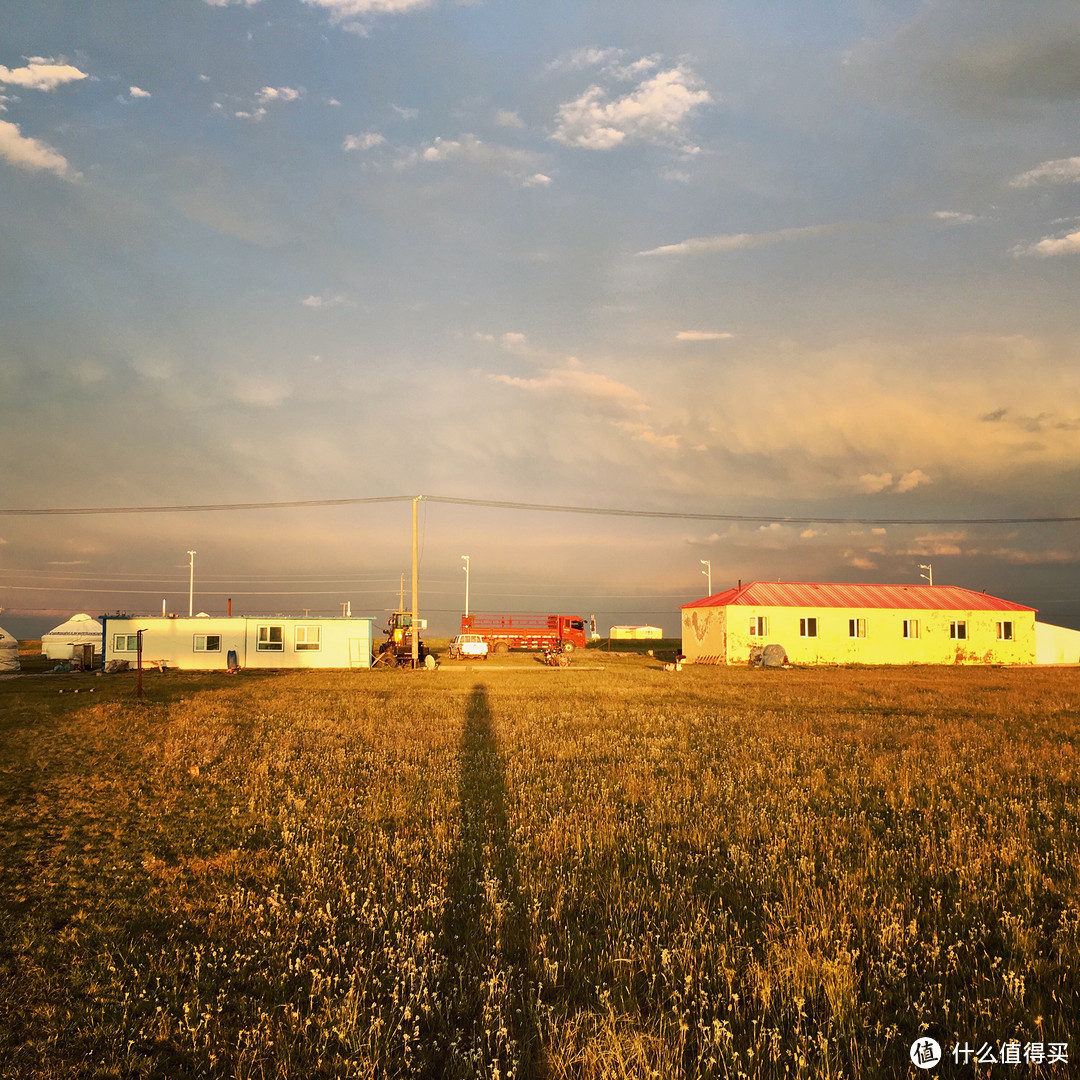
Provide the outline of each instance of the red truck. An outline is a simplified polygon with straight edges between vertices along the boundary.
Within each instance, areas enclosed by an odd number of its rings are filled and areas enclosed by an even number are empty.
[[[512,648],[517,649],[538,650],[556,646],[567,652],[586,646],[585,624],[581,616],[555,615],[474,614],[461,616],[461,632],[481,635],[493,653],[504,654]]]

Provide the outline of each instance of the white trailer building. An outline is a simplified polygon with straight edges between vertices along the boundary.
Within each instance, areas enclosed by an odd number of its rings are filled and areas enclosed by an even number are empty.
[[[101,615],[104,661],[127,660],[134,666],[138,653],[138,631],[142,630],[142,656],[144,665],[187,670],[221,670],[231,667],[273,669],[295,668],[366,669],[372,664],[372,619],[368,617],[340,617],[158,616]]]

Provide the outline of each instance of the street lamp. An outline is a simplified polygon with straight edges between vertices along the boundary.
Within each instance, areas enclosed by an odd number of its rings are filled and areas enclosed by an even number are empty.
[[[932,564],[919,564],[919,569],[928,571],[928,574],[920,574],[921,578],[926,579],[931,587],[933,586],[933,571]]]
[[[462,555],[461,557],[465,564],[463,568],[466,576],[465,601],[465,609],[464,613],[466,617],[469,615],[469,590],[470,568],[470,555]]]
[[[703,575],[707,576],[708,586],[708,595],[712,596],[711,579],[711,560],[703,559],[699,561],[708,568],[702,571]]]
[[[193,616],[193,579],[194,557],[197,551],[189,550],[190,564],[189,595],[189,617]]]

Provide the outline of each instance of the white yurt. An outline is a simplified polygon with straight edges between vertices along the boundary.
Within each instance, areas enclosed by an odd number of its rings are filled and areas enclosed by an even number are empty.
[[[0,673],[20,672],[18,644],[17,639],[6,631],[0,628]]]
[[[42,636],[41,647],[43,656],[51,660],[71,660],[73,655],[73,646],[89,644],[93,646],[95,658],[100,656],[102,641],[102,624],[88,614],[80,613],[73,616],[67,621]]]

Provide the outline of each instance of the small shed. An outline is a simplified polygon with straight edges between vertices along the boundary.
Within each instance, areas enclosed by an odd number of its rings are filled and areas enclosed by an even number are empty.
[[[9,673],[21,671],[19,657],[18,640],[0,627],[0,673]]]
[[[662,628],[650,625],[625,625],[611,627],[609,637],[614,640],[637,640],[660,639],[664,636]]]
[[[92,645],[95,656],[99,657],[101,652],[103,627],[100,622],[88,614],[82,613],[74,615],[68,620],[42,636],[41,643],[42,655],[49,660],[71,660],[75,646]]]

